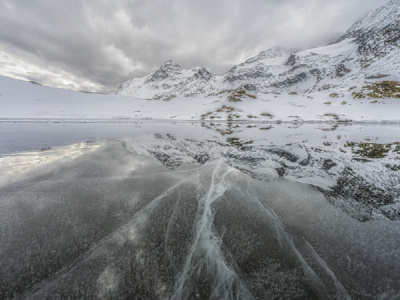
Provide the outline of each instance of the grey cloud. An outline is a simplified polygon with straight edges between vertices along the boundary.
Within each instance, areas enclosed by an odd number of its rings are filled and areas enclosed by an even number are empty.
[[[300,49],[323,44],[346,30],[353,22],[367,11],[383,5],[389,0],[338,0],[334,2],[325,0],[272,0],[268,1],[254,0],[201,0],[166,0],[138,1],[120,0],[112,1],[100,0],[96,1],[84,0],[57,1],[47,0],[26,1],[3,0],[0,4],[0,50],[14,55],[17,59],[47,71],[43,74],[68,74],[69,81],[75,81],[74,87],[80,87],[80,83],[86,82],[100,90],[115,90],[119,84],[131,77],[142,76],[158,68],[163,61],[173,59],[183,67],[207,65],[221,75],[234,65],[270,47],[279,46]],[[51,76],[30,73],[31,77],[40,78],[45,84],[63,87],[58,77],[57,81]],[[30,79],[27,72],[24,77]]]

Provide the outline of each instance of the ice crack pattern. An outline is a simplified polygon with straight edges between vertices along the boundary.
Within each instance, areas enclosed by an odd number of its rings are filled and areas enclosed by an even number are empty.
[[[328,202],[322,193],[309,185],[280,178],[267,181],[258,180],[227,164],[225,158],[213,159],[204,164],[171,170],[152,157],[130,153],[119,142],[107,142],[70,160],[51,162],[46,169],[35,170],[17,180],[2,186],[0,219],[2,227],[0,248],[1,252],[0,294],[3,299],[61,299],[68,298],[130,299],[372,299],[378,295],[393,297],[400,291],[399,276],[392,268],[400,265],[398,253],[400,230],[398,221],[359,222]],[[299,148],[295,154],[300,162],[309,156]]]

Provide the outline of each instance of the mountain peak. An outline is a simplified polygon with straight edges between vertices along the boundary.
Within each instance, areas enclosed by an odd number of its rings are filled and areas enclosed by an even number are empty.
[[[159,69],[150,75],[146,82],[153,82],[160,81],[173,76],[181,73],[182,70],[180,66],[173,61],[172,60],[168,60],[162,64]]]
[[[168,60],[166,61],[161,65],[161,69],[166,69],[170,68],[177,69],[181,69],[181,67],[176,63],[172,60]]]

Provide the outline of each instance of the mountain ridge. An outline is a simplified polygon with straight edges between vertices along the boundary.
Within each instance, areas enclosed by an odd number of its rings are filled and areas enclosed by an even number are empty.
[[[354,91],[361,91],[369,84],[368,80],[382,78],[386,80],[399,80],[400,68],[400,16],[400,0],[391,0],[386,4],[360,18],[341,36],[334,43],[324,46],[297,52],[278,47],[265,50],[241,63],[232,67],[225,75],[219,76],[212,70],[206,67],[196,67],[188,69],[183,69],[177,64],[170,60],[163,63],[159,69],[141,78],[133,78],[123,83],[115,93],[124,95],[155,99],[179,96],[191,96],[227,90],[243,89],[255,92],[268,93],[285,93],[312,94],[316,93],[333,94],[342,97],[351,97]]]
[[[386,4],[380,7],[373,11],[369,12],[359,19],[341,36],[337,40],[337,42],[341,41],[347,38],[356,38],[361,35],[371,30],[379,30],[400,19],[400,6],[398,0],[391,0]]]

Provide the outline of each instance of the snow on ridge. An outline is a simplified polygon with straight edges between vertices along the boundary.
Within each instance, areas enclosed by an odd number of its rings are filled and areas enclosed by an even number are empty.
[[[233,66],[224,76],[219,76],[210,69],[203,67],[199,68],[181,69],[174,61],[168,61],[161,65],[160,69],[142,78],[134,78],[122,84],[116,93],[154,99],[215,93],[225,90],[247,89],[253,92],[272,93],[289,93],[312,94],[326,91],[326,95],[337,94],[348,97],[350,87],[360,88],[366,85],[366,77],[375,77],[384,76],[389,80],[399,80],[400,61],[395,58],[400,56],[399,46],[391,40],[394,32],[399,28],[400,12],[400,0],[392,0],[385,5],[370,13],[356,22],[333,44],[303,51],[297,53],[283,48],[277,47],[266,50],[240,64]],[[369,44],[380,49],[376,49],[371,53]]]
[[[378,30],[383,28],[400,20],[400,0],[391,0],[391,1],[379,8],[373,11],[369,12],[364,16],[358,20],[347,30],[345,34],[340,37],[338,41],[348,38],[355,38],[362,34],[367,32],[371,30]]]
[[[293,51],[280,47],[274,47],[261,52],[257,55],[251,58],[247,59],[244,63],[240,64],[240,66],[242,65],[251,64],[251,63],[269,59],[275,59],[285,57],[290,55]]]
[[[216,81],[218,76],[214,71],[206,67],[196,67],[188,69],[183,69],[177,64],[171,60],[168,60],[161,65],[159,69],[142,78],[133,78],[128,81],[124,82],[116,92],[117,94],[128,95],[144,98],[158,98],[161,96],[174,96],[178,94],[183,95],[189,95],[195,93],[204,93],[212,90],[209,84]]]

